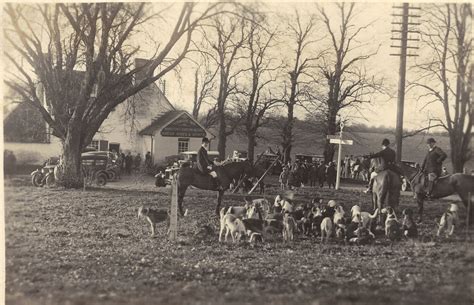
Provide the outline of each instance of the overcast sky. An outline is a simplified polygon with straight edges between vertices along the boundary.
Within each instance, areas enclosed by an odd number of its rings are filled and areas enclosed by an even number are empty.
[[[353,120],[370,125],[376,125],[395,126],[396,116],[397,90],[399,74],[399,58],[388,54],[396,52],[390,47],[391,43],[392,15],[393,9],[391,3],[358,3],[356,7],[357,17],[354,21],[356,26],[371,25],[359,35],[359,42],[368,44],[363,48],[359,49],[360,52],[370,52],[379,48],[378,53],[365,62],[368,73],[383,78],[390,96],[381,94],[373,97],[371,105],[365,106],[362,113],[368,121],[362,118],[359,114],[352,112],[343,113],[344,116],[350,116]],[[142,46],[142,57],[150,56],[155,52],[159,42],[166,40],[167,34],[174,24],[182,3],[152,3],[151,11],[159,11],[171,5],[173,6],[163,14],[164,19],[156,21],[157,23],[144,28],[143,33],[134,41]],[[186,61],[181,64],[180,76],[170,72],[166,77],[166,92],[171,102],[181,108],[191,111],[192,107],[194,79],[193,65],[190,61]],[[416,99],[423,93],[418,90],[412,90],[406,94],[405,107],[404,127],[411,129],[425,126],[428,117],[438,116],[443,117],[443,112],[441,106],[433,103],[427,110],[423,108],[423,103]],[[302,3],[264,2],[261,6],[262,10],[268,12],[271,16],[270,23],[284,32],[287,23],[286,18],[290,18],[297,9],[302,15],[309,14],[317,14],[316,3]],[[288,56],[292,55],[291,50],[292,46],[284,43],[277,48],[275,55],[283,60]],[[331,3],[320,4],[328,10],[328,14],[332,21],[341,18],[332,9],[335,5]],[[321,35],[324,31],[322,24],[318,24],[315,36]],[[408,82],[416,76],[409,69],[407,77]],[[408,67],[413,66],[416,58],[411,57],[408,61]],[[301,108],[296,114],[303,119],[305,112]],[[313,48],[324,48],[324,43]],[[6,68],[10,70],[11,66],[7,63]],[[278,37],[281,42],[286,38]],[[326,40],[326,44],[330,41]]]
[[[366,62],[367,69],[373,74],[383,78],[392,97],[385,95],[374,96],[372,105],[366,105],[363,112],[368,121],[362,118],[358,114],[353,112],[343,114],[357,117],[352,120],[375,126],[381,125],[396,126],[396,115],[397,93],[399,74],[399,58],[388,54],[397,52],[390,47],[391,43],[392,16],[393,10],[391,3],[360,3],[356,5],[357,15],[355,25],[360,26],[372,23],[360,36],[360,42],[369,44],[362,50],[368,52],[376,49],[380,45],[378,53]],[[179,83],[173,74],[167,75],[167,94],[172,102],[187,110],[192,110],[194,74],[190,64],[183,63]],[[406,95],[405,104],[404,127],[411,129],[426,126],[427,118],[435,116],[443,116],[443,111],[441,105],[432,105],[427,109],[423,109],[423,101],[417,101],[417,97],[423,93],[418,90],[411,90]],[[317,13],[316,3],[285,3],[265,2],[262,6],[264,10],[281,16],[292,15],[296,8],[301,14],[310,13]],[[331,8],[334,4],[326,3],[322,5],[329,10],[329,17],[340,18]],[[278,24],[284,29],[286,22],[279,18],[270,22]],[[408,58],[408,68],[414,65],[417,58],[412,57]],[[407,81],[416,77],[413,71],[407,71]],[[305,111],[301,109],[297,112],[300,117],[304,116]],[[285,47],[278,49],[283,52],[289,49]],[[320,27],[320,31],[324,31],[324,28]],[[280,54],[284,57],[285,53]]]

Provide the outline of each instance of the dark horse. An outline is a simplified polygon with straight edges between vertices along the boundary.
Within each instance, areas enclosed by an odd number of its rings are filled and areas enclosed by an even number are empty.
[[[445,176],[438,178],[432,193],[432,198],[442,198],[457,193],[463,202],[465,207],[467,208],[469,197],[469,193],[474,196],[474,176],[458,173]],[[422,171],[409,166],[402,163],[401,166],[402,171],[405,177],[408,181],[415,196],[419,207],[419,221],[422,222],[423,205],[425,197],[426,198],[425,183],[426,176]],[[472,222],[474,217],[474,210],[471,206],[470,215],[470,222]]]
[[[179,170],[177,174],[178,198],[178,203],[179,213],[184,216],[183,201],[187,187],[191,185],[200,189],[217,191],[217,186],[215,180],[209,175],[200,173],[197,169],[189,167],[189,164],[185,163]],[[245,174],[248,178],[254,176],[254,169],[250,161],[243,161],[241,162],[231,162],[223,165],[218,169],[220,173],[226,175],[230,182],[234,179],[239,180],[239,178]],[[223,195],[225,191],[229,186],[227,185],[224,190],[218,191],[218,195],[216,209],[216,215],[219,215],[220,206],[222,201]]]

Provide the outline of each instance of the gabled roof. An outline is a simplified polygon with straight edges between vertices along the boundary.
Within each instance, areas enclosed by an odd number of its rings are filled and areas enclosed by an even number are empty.
[[[156,118],[151,124],[140,131],[138,135],[153,135],[156,130],[159,130],[164,128],[183,115],[185,115],[195,122],[197,125],[207,132],[206,128],[204,127],[196,120],[186,111],[180,110],[173,110],[164,113]]]

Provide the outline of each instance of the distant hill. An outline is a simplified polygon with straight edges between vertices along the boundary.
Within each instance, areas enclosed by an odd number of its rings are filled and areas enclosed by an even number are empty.
[[[379,151],[381,147],[382,138],[388,138],[392,144],[396,141],[393,133],[363,132],[345,132],[344,138],[353,140],[355,144],[351,146],[343,145],[343,155],[362,155]],[[292,159],[296,153],[310,154],[323,154],[325,140],[320,133],[302,128],[296,128],[295,132],[296,138],[292,151]],[[426,141],[429,135],[420,134],[412,137],[405,138],[403,142],[403,160],[412,161],[422,163],[427,150]],[[262,138],[257,141],[256,154],[260,153],[271,147],[274,151],[280,144],[280,136],[277,128],[261,128],[261,134]],[[247,141],[245,137],[235,134],[227,138],[226,155],[230,155],[235,150],[247,150]],[[438,146],[442,148],[448,155],[448,159],[445,164],[450,172],[452,171],[450,156],[449,136],[435,135],[433,137],[437,140]],[[466,166],[469,171],[474,169],[474,161],[472,157]],[[212,146],[212,150],[217,149],[217,141],[213,141]]]

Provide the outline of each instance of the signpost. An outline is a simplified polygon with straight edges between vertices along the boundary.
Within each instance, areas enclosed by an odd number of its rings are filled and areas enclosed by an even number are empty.
[[[178,197],[177,192],[178,194],[177,185],[177,179],[175,174],[171,182],[171,198],[170,219],[169,236],[169,240],[174,241],[176,241],[177,237],[178,223]]]
[[[338,190],[340,185],[341,165],[342,145],[352,145],[354,141],[350,140],[343,140],[342,136],[343,134],[344,123],[342,122],[341,121],[340,127],[340,131],[339,138],[336,137],[338,136],[332,136],[330,135],[326,137],[330,140],[330,143],[339,145],[338,150],[337,170],[336,183],[335,189]]]

